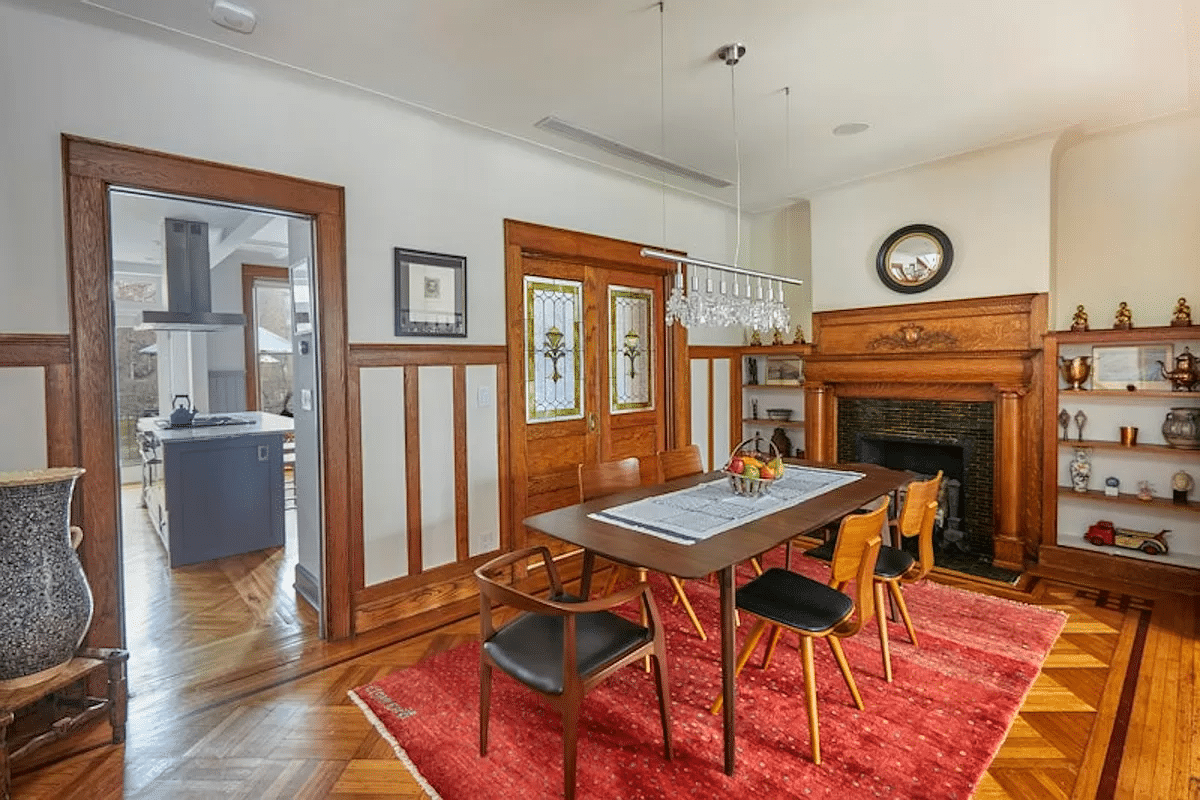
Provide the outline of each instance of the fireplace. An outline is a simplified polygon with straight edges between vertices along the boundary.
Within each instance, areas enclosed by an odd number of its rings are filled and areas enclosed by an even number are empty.
[[[1046,294],[1029,294],[818,312],[813,315],[814,352],[805,359],[805,434],[808,457],[816,461],[876,463],[929,475],[941,470],[948,481],[958,482],[958,513],[943,507],[943,516],[960,516],[960,527],[941,526],[958,534],[974,558],[990,559],[996,567],[1019,571],[1038,549],[1043,504],[1040,388],[1043,372],[1054,378],[1054,370],[1043,366],[1041,337],[1047,326]]]
[[[838,462],[866,462],[930,477],[942,471],[944,487],[938,526],[939,552],[968,553],[990,564],[993,556],[994,452],[993,440],[994,424],[993,404],[949,401],[846,398],[839,403]]]

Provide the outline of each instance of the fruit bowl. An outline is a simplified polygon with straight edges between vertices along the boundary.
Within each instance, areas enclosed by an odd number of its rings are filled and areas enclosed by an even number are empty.
[[[769,453],[761,447],[762,441],[760,436],[756,435],[753,439],[748,439],[739,444],[731,454],[722,471],[729,476],[730,485],[734,493],[742,496],[755,497],[766,493],[770,485],[782,474],[784,467],[778,450],[772,442],[767,443],[770,449]]]

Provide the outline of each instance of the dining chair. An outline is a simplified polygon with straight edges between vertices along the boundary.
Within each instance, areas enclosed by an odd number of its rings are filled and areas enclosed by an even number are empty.
[[[922,580],[933,566],[932,532],[938,509],[937,499],[942,475],[941,471],[928,480],[910,482],[904,489],[905,494],[900,512],[895,519],[887,520],[892,545],[882,545],[873,576],[876,610],[885,680],[893,683],[893,671],[887,622],[887,605],[884,593],[885,587],[894,600],[912,643],[917,646],[916,634],[900,588],[900,583],[910,583]],[[828,561],[836,545],[836,536],[827,543],[807,551],[805,555]],[[902,548],[902,540],[918,536],[919,561]]]
[[[630,457],[619,461],[599,462],[592,464],[579,464],[578,469],[580,503],[621,491],[636,488],[642,485],[641,463],[637,457]],[[702,640],[707,640],[707,636],[687,596],[680,579],[670,574],[666,575],[674,590],[676,600],[681,602],[689,618]],[[621,567],[614,567],[610,572],[603,593],[610,594],[618,579]],[[637,582],[646,581],[647,570],[642,567],[629,567],[635,572]],[[654,471],[661,476],[661,464]]]
[[[664,631],[649,585],[643,581],[604,598],[584,601],[566,594],[548,547],[532,546],[491,560],[474,571],[480,593],[481,642],[480,661],[480,756],[487,756],[492,677],[493,668],[501,671],[538,694],[561,714],[563,730],[564,797],[570,800],[575,796],[578,725],[583,696],[619,669],[647,656],[653,662],[666,759],[673,759],[669,690]],[[515,565],[528,563],[540,557],[549,583],[548,597],[543,598],[521,590],[511,582]],[[636,599],[649,623],[642,626],[610,610]],[[505,606],[522,612],[497,629],[493,619],[493,605]],[[539,753],[530,753],[531,761],[543,756]]]
[[[736,607],[759,618],[744,643],[735,664],[735,677],[742,671],[767,629],[773,629],[761,664],[764,671],[769,665],[779,639],[785,629],[799,634],[813,761],[820,766],[821,761],[813,650],[813,639],[824,638],[828,643],[856,707],[862,711],[864,705],[839,640],[858,633],[875,611],[872,575],[881,544],[880,532],[886,516],[887,499],[874,512],[844,517],[839,527],[838,542],[833,555],[829,583],[825,584],[782,568],[773,567],[736,590]],[[722,707],[723,697],[718,695],[709,710],[715,714]],[[854,594],[846,593],[847,584],[854,580]]]

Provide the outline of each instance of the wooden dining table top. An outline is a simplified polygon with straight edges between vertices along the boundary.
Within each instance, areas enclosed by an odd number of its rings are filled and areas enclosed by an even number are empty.
[[[863,473],[861,479],[765,516],[736,526],[693,544],[680,544],[655,536],[590,518],[589,514],[640,499],[667,493],[727,476],[718,471],[688,476],[659,484],[641,487],[535,515],[523,520],[527,527],[613,560],[685,578],[699,578],[764,552],[794,536],[810,532],[837,521],[851,511],[912,481],[912,474],[871,464],[832,464],[797,460],[789,465]]]

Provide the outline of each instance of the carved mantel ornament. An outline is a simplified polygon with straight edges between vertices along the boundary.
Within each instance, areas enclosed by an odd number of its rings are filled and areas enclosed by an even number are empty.
[[[958,344],[958,340],[954,335],[946,331],[936,331],[926,334],[924,326],[913,324],[907,324],[899,327],[896,332],[892,334],[879,336],[868,342],[867,349],[872,351],[884,348],[913,349],[925,349],[937,347],[955,348]]]

